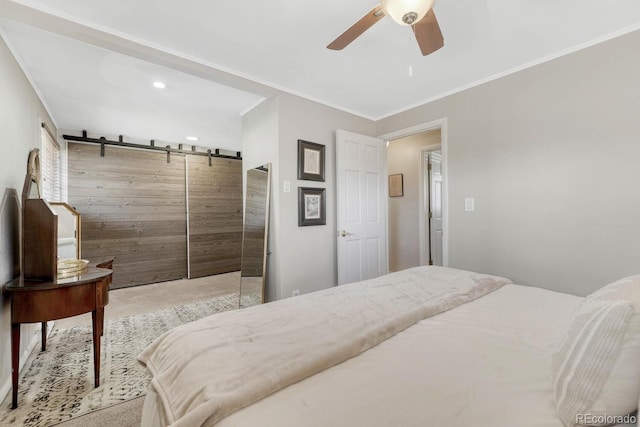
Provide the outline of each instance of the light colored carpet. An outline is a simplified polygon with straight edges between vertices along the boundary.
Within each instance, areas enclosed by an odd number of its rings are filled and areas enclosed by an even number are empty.
[[[57,427],[139,427],[141,423],[142,408],[144,401],[144,397],[138,397],[109,407],[84,414],[70,420],[53,425]]]
[[[9,396],[0,409],[0,425],[49,426],[94,411],[136,398],[145,394],[150,378],[145,368],[136,361],[135,357],[158,336],[172,327],[218,312],[238,308],[239,295],[234,293],[215,297],[210,299],[116,319],[107,320],[102,344],[101,387],[93,388],[92,337],[90,326],[74,326],[67,329],[55,329],[49,338],[46,352],[35,351],[20,375],[19,396],[19,407],[13,411],[9,409]],[[114,415],[111,410],[95,412],[97,417]],[[127,410],[129,419],[140,415]],[[137,410],[137,406],[132,403],[127,406]],[[118,423],[111,424],[105,421],[106,425],[122,425]]]
[[[111,290],[109,294],[109,303],[105,309],[105,319],[115,319],[151,311],[155,311],[177,305],[181,305],[212,298],[216,296],[239,292],[240,284],[240,271],[192,279],[183,279],[146,285]],[[57,329],[66,329],[76,326],[91,326],[91,313],[85,314],[55,321]]]

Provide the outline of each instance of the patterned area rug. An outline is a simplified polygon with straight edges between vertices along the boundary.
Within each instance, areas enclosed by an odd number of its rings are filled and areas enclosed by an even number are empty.
[[[102,342],[101,369],[101,386],[94,389],[92,337],[91,327],[76,327],[64,330],[55,330],[48,339],[46,352],[39,352],[39,344],[20,374],[18,409],[10,410],[10,394],[5,400],[0,410],[0,425],[19,425],[35,427],[45,427],[102,408],[137,397],[145,395],[150,379],[147,370],[136,361],[136,356],[161,334],[174,327],[212,314],[238,308],[239,294],[229,294],[209,300],[170,308],[158,311],[107,321]]]

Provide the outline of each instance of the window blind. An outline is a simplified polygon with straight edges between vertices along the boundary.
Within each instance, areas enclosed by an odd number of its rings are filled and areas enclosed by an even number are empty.
[[[41,197],[48,201],[63,201],[62,182],[61,151],[60,146],[43,123],[41,130],[41,147],[40,154],[41,176]]]

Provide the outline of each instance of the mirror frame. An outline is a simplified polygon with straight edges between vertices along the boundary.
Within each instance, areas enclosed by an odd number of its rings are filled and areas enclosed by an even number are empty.
[[[256,169],[266,171],[267,175],[265,201],[264,236],[264,241],[262,251],[262,275],[260,297],[260,304],[265,303],[266,281],[268,249],[269,224],[270,216],[271,183],[272,167],[271,162],[254,168],[247,169],[245,174],[247,178],[245,182],[245,199],[243,225],[242,251],[241,260],[240,284],[239,297],[239,308],[246,308],[242,304],[242,281],[243,277],[255,277],[253,276],[243,276],[242,268],[244,262],[246,247],[246,217],[247,211],[246,206],[249,171],[256,170]]]
[[[49,204],[57,214],[58,209],[56,208],[60,207],[70,212],[75,218],[75,229],[76,259],[81,259],[81,216],[77,210],[65,202],[49,202]]]

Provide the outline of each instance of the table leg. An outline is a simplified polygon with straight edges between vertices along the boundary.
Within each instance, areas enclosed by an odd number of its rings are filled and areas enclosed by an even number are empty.
[[[100,362],[101,344],[100,346],[101,336],[102,314],[101,310],[98,308],[92,312],[92,321],[93,341],[94,363],[94,376],[95,388],[99,387],[100,379]]]
[[[41,351],[45,351],[46,350],[47,330],[47,323],[48,322],[45,321],[41,322]]]
[[[12,357],[12,404],[11,408],[13,409],[17,408],[18,398],[18,387],[19,365],[19,358],[20,336],[20,323],[11,323],[11,335]]]
[[[100,334],[102,336],[104,336],[104,309],[105,311],[104,307],[103,307],[99,309],[101,313],[100,315],[101,317]]]

